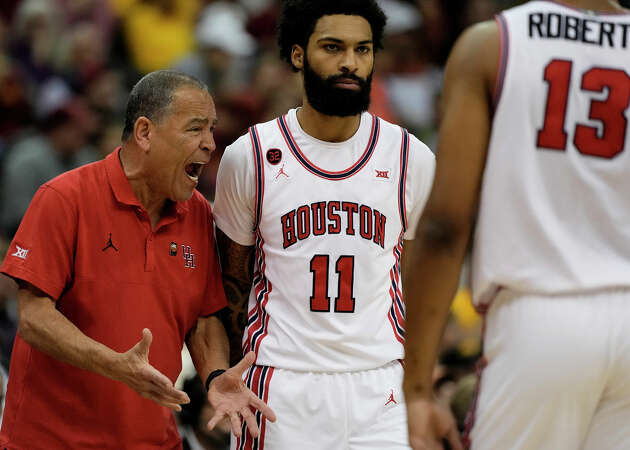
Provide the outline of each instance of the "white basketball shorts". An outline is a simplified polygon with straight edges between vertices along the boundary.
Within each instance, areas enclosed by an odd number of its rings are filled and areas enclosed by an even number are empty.
[[[245,374],[245,382],[252,390],[267,402],[278,418],[274,424],[256,414],[261,433],[258,439],[253,440],[243,427],[244,438],[238,439],[232,436],[231,450],[240,450],[409,450],[406,411],[401,387],[403,370],[400,362],[394,361],[380,368],[362,371],[333,373],[299,372],[263,366],[254,366]]]
[[[476,407],[469,417],[472,428],[470,436],[472,450],[609,450],[630,449],[630,290],[620,290],[574,295],[543,296],[518,294],[504,290],[496,298],[485,317],[484,347],[484,366],[482,370]]]

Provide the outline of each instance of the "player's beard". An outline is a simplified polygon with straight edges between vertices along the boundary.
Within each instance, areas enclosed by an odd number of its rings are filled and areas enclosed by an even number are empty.
[[[373,72],[365,79],[352,74],[343,74],[330,76],[326,78],[322,78],[312,69],[308,63],[308,58],[305,58],[304,71],[304,87],[309,104],[316,110],[324,115],[344,117],[353,116],[368,110],[370,102],[371,85]],[[346,78],[355,80],[361,88],[357,91],[336,87],[335,84],[341,78]]]

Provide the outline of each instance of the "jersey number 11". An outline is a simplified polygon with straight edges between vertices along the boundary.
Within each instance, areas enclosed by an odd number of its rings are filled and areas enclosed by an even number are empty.
[[[316,312],[330,312],[330,298],[328,293],[329,263],[329,255],[316,255],[311,259],[310,266],[310,270],[313,274],[313,286],[312,295],[310,298],[310,310]],[[354,256],[344,255],[338,258],[336,264],[336,272],[338,276],[338,294],[335,300],[334,312],[343,313],[353,313],[355,309],[355,299],[353,295],[354,267]]]

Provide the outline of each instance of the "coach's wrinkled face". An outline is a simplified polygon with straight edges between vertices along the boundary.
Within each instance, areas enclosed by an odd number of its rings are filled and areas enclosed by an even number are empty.
[[[364,17],[339,14],[323,16],[318,20],[308,42],[306,51],[297,45],[293,47],[292,58],[293,64],[304,73],[304,86],[308,102],[318,111],[327,115],[344,117],[359,114],[369,108],[372,75],[374,67],[374,56],[371,25]]]
[[[159,193],[163,198],[168,198],[174,201],[185,201],[191,197],[204,167],[209,163],[211,154],[216,149],[213,133],[217,121],[217,117],[213,100],[208,92],[194,87],[182,87],[175,91],[172,101],[164,118],[152,127],[150,168],[151,176],[149,184],[153,192]]]

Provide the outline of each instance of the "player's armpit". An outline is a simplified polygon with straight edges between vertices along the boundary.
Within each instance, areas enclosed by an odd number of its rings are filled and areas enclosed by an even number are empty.
[[[230,366],[239,362],[242,356],[242,338],[247,322],[247,304],[253,280],[254,254],[254,246],[244,246],[236,243],[217,227],[216,232],[216,240],[221,264],[222,280],[228,304],[228,314],[222,314],[224,325],[227,331],[230,344]]]

